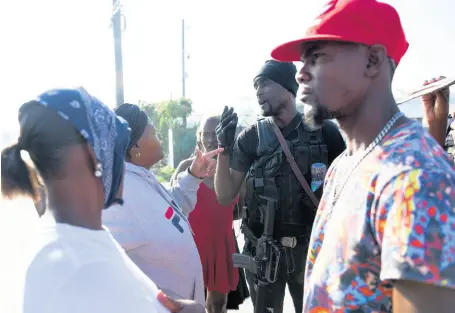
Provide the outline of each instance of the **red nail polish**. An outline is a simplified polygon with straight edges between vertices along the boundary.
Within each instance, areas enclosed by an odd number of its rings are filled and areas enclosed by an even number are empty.
[[[166,301],[168,298],[166,294],[161,290],[160,290],[157,295],[158,300],[161,300]]]

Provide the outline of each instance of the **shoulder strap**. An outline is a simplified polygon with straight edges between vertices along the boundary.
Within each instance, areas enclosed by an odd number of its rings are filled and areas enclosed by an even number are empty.
[[[265,153],[270,154],[276,150],[280,144],[272,134],[273,126],[274,122],[272,117],[267,117],[257,121],[257,127],[259,140],[258,141],[257,155],[259,156]],[[290,123],[282,132],[283,136],[286,137],[296,129],[297,129],[302,122],[301,114],[297,114],[296,116]]]
[[[293,156],[290,151],[288,146],[283,135],[277,125],[273,122],[273,128],[277,138],[286,156],[287,161],[290,165],[296,177],[314,205],[317,207],[319,206],[319,201],[316,197],[312,191],[305,178],[298,167]]]

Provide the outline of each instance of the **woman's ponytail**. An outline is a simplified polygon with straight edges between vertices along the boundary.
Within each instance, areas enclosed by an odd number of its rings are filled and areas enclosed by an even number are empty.
[[[37,184],[37,172],[25,163],[21,156],[21,150],[18,144],[15,144],[3,149],[1,153],[1,188],[2,196],[6,198],[13,198],[18,195],[24,195],[30,197],[34,200],[38,200],[39,196],[36,188]]]

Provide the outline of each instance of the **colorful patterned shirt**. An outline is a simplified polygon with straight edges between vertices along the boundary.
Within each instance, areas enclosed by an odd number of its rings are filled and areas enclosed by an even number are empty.
[[[455,165],[449,161],[447,154],[423,128],[415,122],[408,121],[392,130],[349,176],[355,157],[339,157],[329,170],[325,182],[324,192],[313,228],[305,275],[304,312],[314,313],[331,312],[392,312],[392,289],[394,280],[403,279],[455,289]],[[341,193],[340,188],[349,175],[348,179]],[[336,191],[340,194],[338,200],[334,202]]]

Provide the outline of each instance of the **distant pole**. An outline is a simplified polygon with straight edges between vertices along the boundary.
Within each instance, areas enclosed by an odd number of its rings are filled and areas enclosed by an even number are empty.
[[[117,107],[124,103],[124,96],[123,73],[122,48],[121,29],[121,11],[120,0],[113,0],[113,10],[112,23],[114,40],[115,58],[116,82],[116,101]]]
[[[185,46],[185,22],[183,18],[182,21],[182,28],[181,32],[182,32],[181,36],[182,40],[182,56],[181,54],[182,60],[182,97],[185,97],[186,95],[186,90],[185,81],[186,77],[185,68],[185,61],[186,57]]]
[[[174,145],[173,136],[173,132],[171,128],[169,128],[168,131],[168,152],[169,150],[168,157],[168,165],[174,168],[174,151],[173,147]]]

